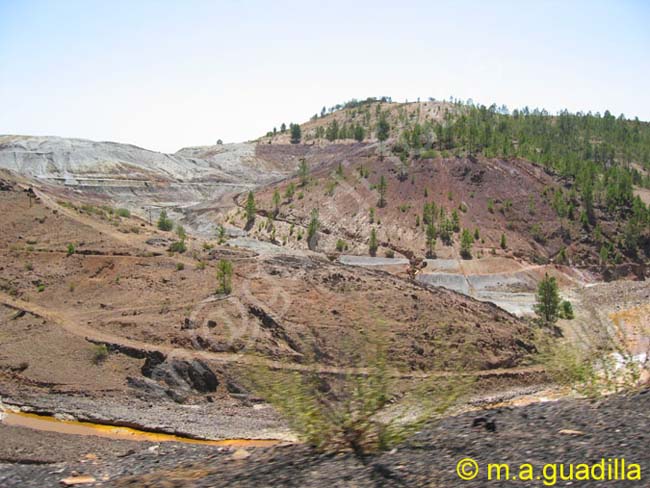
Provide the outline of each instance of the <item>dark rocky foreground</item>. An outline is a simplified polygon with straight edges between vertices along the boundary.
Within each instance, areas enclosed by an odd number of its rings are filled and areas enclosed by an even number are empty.
[[[571,481],[558,479],[553,485],[551,470],[545,486],[617,486],[650,487],[650,388],[631,394],[614,396],[596,401],[569,400],[473,412],[446,419],[425,429],[394,450],[359,460],[351,454],[333,455],[318,454],[303,446],[280,446],[272,448],[248,448],[235,454],[236,449],[171,443],[151,444],[44,433],[0,426],[0,453],[3,459],[18,461],[0,465],[0,487],[37,487],[58,486],[60,480],[75,473],[94,476],[98,483],[83,486],[154,487],[355,487],[544,486],[544,479],[533,481],[487,481],[485,466],[489,463],[510,463],[511,475],[517,473],[520,463],[531,463],[539,476],[545,463],[597,463],[603,458],[624,458],[628,464],[639,463],[641,470],[641,481],[611,481],[607,480]],[[474,481],[461,481],[456,474],[456,463],[465,456],[475,459],[482,468]]]

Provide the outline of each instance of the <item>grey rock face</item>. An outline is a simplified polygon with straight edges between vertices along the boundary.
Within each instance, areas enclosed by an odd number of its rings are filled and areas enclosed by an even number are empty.
[[[54,137],[41,137],[0,135],[0,167],[12,170],[24,175],[62,182],[71,185],[131,184],[135,186],[146,181],[194,182],[217,181],[225,183],[247,183],[276,178],[283,174],[283,170],[256,157],[254,143],[231,144],[183,149],[174,154],[165,154],[126,144]]]
[[[245,191],[281,178],[293,171],[293,163],[267,161],[257,155],[256,143],[224,144],[210,146],[185,148],[173,154],[165,154],[126,144],[54,137],[0,135],[0,167],[46,182],[73,188],[94,197],[104,198],[142,218],[157,219],[161,209],[165,208],[172,219],[203,235],[214,235],[217,229],[210,220],[186,210],[208,202],[222,201],[227,205],[233,205],[230,195]]]

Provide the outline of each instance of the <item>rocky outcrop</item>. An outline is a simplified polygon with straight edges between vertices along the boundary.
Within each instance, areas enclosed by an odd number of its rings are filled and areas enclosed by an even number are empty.
[[[146,377],[151,379],[159,383],[163,383],[173,390],[179,390],[187,392],[208,393],[216,391],[219,384],[217,377],[207,364],[200,360],[196,359],[188,361],[186,360],[168,359],[161,355],[151,355],[146,359],[142,369],[142,374]]]

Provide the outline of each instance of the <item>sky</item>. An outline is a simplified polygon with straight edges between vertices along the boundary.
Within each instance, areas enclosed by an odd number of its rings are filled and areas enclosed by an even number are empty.
[[[72,1],[0,0],[0,134],[52,135],[129,143],[155,150],[173,153],[181,147],[252,140],[284,122],[303,122],[321,109],[355,98],[390,95],[394,101],[459,98],[480,103],[576,111],[611,112],[650,121],[650,4],[647,0],[577,1],[420,0],[384,1],[250,1],[150,0]]]

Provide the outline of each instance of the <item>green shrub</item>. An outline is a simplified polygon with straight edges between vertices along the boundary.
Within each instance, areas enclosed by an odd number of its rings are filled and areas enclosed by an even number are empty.
[[[385,252],[385,257],[387,258],[391,258],[391,259],[395,257],[395,254],[393,250],[391,249],[387,249]]]
[[[570,320],[574,318],[574,313],[573,308],[571,302],[565,300],[561,302],[560,310],[560,314],[561,318],[568,319]]]
[[[107,346],[104,344],[98,344],[94,346],[93,357],[93,363],[97,365],[101,363],[107,359],[109,352]]]
[[[71,243],[69,243],[67,247],[67,255],[69,256],[75,253],[75,246]]]
[[[436,159],[438,156],[438,152],[434,149],[427,149],[429,150],[425,150],[420,153],[420,159]]]
[[[590,343],[585,339],[570,343],[564,340],[559,340],[540,330],[535,341],[535,347],[538,351],[536,358],[544,367],[545,372],[553,382],[559,385],[570,387],[579,393],[591,397],[597,397],[604,394],[629,390],[636,388],[641,378],[641,365],[626,349],[618,340],[611,337],[598,339],[598,344]]]
[[[539,243],[543,244],[546,242],[546,238],[542,231],[541,227],[540,225],[536,223],[531,228],[531,235],[535,241],[539,242]]]
[[[176,269],[177,271],[181,271],[185,269],[184,263],[180,262],[176,263]]]
[[[338,252],[342,252],[348,249],[348,245],[347,245],[346,241],[342,240],[343,239],[338,239],[336,243],[336,249]]]
[[[118,208],[115,212],[119,217],[123,217],[127,218],[131,216],[131,214],[129,210],[125,208]]]
[[[219,244],[222,244],[226,242],[227,238],[226,234],[226,230],[224,226],[220,224],[218,228],[217,236],[218,235]]]
[[[184,239],[179,241],[176,241],[170,244],[169,249],[170,252],[175,252],[182,253],[186,251],[186,247]]]
[[[292,181],[286,188],[284,196],[289,200],[291,200],[293,197],[295,193],[295,185]]]
[[[334,192],[335,189],[338,184],[338,181],[334,180],[330,180],[326,183],[325,190],[325,195],[328,196],[333,196]]]
[[[360,352],[363,373],[350,372],[335,382],[328,382],[328,388],[323,387],[323,377],[315,372],[289,372],[260,366],[250,374],[253,390],[277,409],[286,419],[293,431],[305,442],[320,451],[329,453],[350,452],[359,459],[365,459],[369,453],[390,449],[420,429],[424,423],[448,410],[467,391],[472,380],[461,376],[433,375],[417,382],[416,386],[405,387],[404,382],[398,379],[399,375],[389,367],[385,347],[376,346],[376,351]]]

